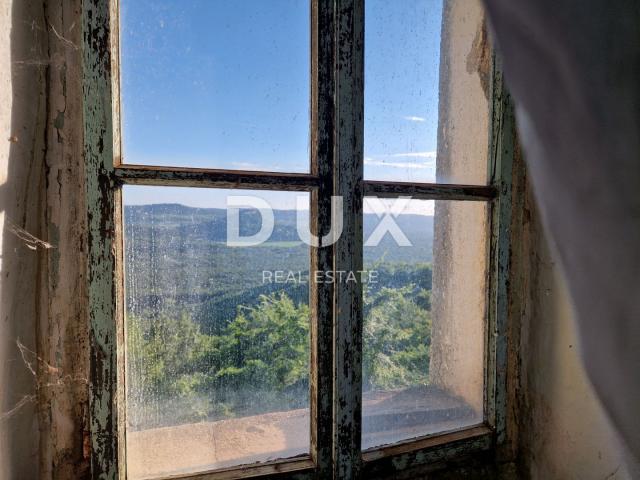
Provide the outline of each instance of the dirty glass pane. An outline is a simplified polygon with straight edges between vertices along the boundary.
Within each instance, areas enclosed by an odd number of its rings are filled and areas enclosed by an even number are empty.
[[[310,1],[303,0],[120,0],[121,103],[122,111],[123,163],[135,164],[216,168],[245,170],[307,172],[309,168],[310,38]]]
[[[124,231],[126,362],[126,455],[128,478],[152,478],[309,454],[309,326],[308,287],[309,247],[300,240],[296,219],[308,226],[308,193],[296,193],[137,186],[124,186]],[[240,202],[248,208],[228,206],[234,196],[252,196]]]
[[[486,184],[488,128],[489,106],[473,61],[473,46],[482,24],[476,24],[475,14],[469,14],[467,2],[452,3],[448,15],[443,22],[443,0],[367,0],[365,4],[365,66],[364,175],[366,179],[410,182]],[[456,27],[456,36],[449,35],[447,43],[441,46],[441,31],[448,32],[451,21],[461,21],[468,16],[468,26]],[[448,83],[455,78],[456,84]]]
[[[366,198],[365,203],[364,226],[364,264],[365,268],[363,362],[363,422],[362,445],[364,449],[482,423],[483,407],[485,324],[485,297],[487,208],[484,202],[425,201],[419,200],[385,200]]]

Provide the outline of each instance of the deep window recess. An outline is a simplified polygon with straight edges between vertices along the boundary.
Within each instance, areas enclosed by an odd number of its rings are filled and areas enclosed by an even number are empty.
[[[504,438],[506,293],[512,121],[498,66],[478,40],[483,15],[476,2],[425,0],[312,0],[180,1],[88,0],[84,2],[85,144],[90,237],[91,412],[92,464],[94,478],[234,478],[277,475],[281,478],[371,478],[492,447]],[[470,47],[482,72],[470,74]]]

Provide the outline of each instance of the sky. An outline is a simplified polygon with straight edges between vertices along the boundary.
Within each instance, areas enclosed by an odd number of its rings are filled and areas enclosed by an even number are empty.
[[[121,0],[121,91],[123,158],[126,163],[274,171],[309,172],[310,62],[310,8],[308,0]],[[442,0],[367,0],[365,16],[365,179],[434,182],[437,122],[439,54]],[[128,187],[125,191],[125,204],[178,203],[201,207],[224,207],[228,191],[222,190],[157,187]],[[290,193],[257,193],[278,208],[292,208]]]

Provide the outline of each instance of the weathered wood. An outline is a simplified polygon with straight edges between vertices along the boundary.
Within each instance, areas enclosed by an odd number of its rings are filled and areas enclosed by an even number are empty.
[[[312,191],[310,211],[311,233],[320,239],[331,231],[331,196],[333,192],[334,114],[334,91],[335,87],[334,72],[334,12],[333,1],[315,0],[311,2],[312,14],[312,34],[311,107],[311,171],[318,179],[318,188]],[[310,389],[312,426],[311,431],[311,451],[317,470],[317,478],[322,479],[332,477],[333,393],[333,303],[334,286],[331,282],[315,282],[315,275],[311,275],[310,289],[311,335],[311,376]],[[333,267],[333,246],[311,247],[311,272],[330,271]]]
[[[297,458],[288,460],[277,460],[272,462],[260,463],[242,466],[214,470],[191,474],[178,474],[165,476],[158,478],[154,476],[154,480],[174,480],[178,479],[193,480],[235,480],[258,477],[270,480],[311,480],[316,478],[316,471],[314,462],[308,458]]]
[[[325,177],[312,170],[312,174],[227,170],[179,167],[168,167],[137,165],[121,165],[114,170],[115,177],[123,183],[141,185],[228,188],[239,188],[296,191],[307,191],[320,186]],[[486,201],[497,197],[497,190],[494,186],[398,182],[365,180],[363,184],[364,195],[382,198],[395,198],[399,196],[410,196],[415,199],[436,200],[469,200]]]
[[[398,182],[364,181],[364,194],[392,198],[402,195],[425,199],[470,200],[489,201],[491,206],[491,230],[488,323],[486,343],[486,391],[485,406],[487,425],[423,439],[412,440],[390,446],[372,449],[363,453],[364,465],[362,471],[362,478],[385,478],[418,467],[416,471],[427,471],[434,466],[480,451],[488,451],[505,441],[505,417],[507,409],[506,386],[508,299],[510,244],[510,226],[512,203],[511,180],[511,168],[515,143],[515,125],[512,102],[503,84],[499,61],[494,60],[492,83],[492,128],[489,140],[490,158],[489,170],[490,186],[413,184]]]
[[[431,449],[448,445],[456,441],[474,440],[488,435],[491,436],[492,430],[484,425],[466,428],[461,430],[443,434],[436,434],[421,438],[402,442],[386,446],[372,448],[363,452],[363,461],[370,462],[384,458],[393,457],[406,454],[414,454],[420,450],[427,452]]]
[[[492,205],[491,255],[491,273],[489,281],[489,319],[487,343],[486,414],[488,423],[495,428],[497,444],[502,444],[505,440],[507,401],[507,357],[508,290],[510,271],[512,188],[512,166],[515,147],[515,119],[511,98],[503,82],[499,59],[494,55],[493,67],[492,94],[493,98],[490,155],[490,176],[492,184],[496,187],[498,194]]]
[[[368,180],[364,182],[364,192],[365,196],[375,196],[381,198],[396,198],[400,196],[409,196],[415,199],[430,200],[467,200],[486,201],[495,198],[497,194],[496,188],[490,185],[486,186],[447,184],[414,183],[404,182],[374,181]]]
[[[122,123],[121,104],[120,100],[121,96],[121,73],[120,50],[120,27],[119,10],[120,0],[104,0],[110,2],[110,30],[111,60],[111,84],[112,90],[111,94],[112,102],[112,122],[113,128],[112,133],[113,137],[112,141],[113,149],[113,163],[115,167],[121,165],[122,151]]]
[[[119,114],[111,99],[119,81],[111,77],[113,52],[109,36],[110,15],[107,1],[84,0],[85,140],[89,234],[89,279],[91,342],[91,398],[92,470],[94,478],[114,478],[126,475],[124,465],[118,466],[118,458],[124,459],[123,419],[124,415],[124,374],[121,370],[119,383],[117,355],[123,355],[124,331],[122,327],[121,248],[119,184],[300,191],[311,191],[311,232],[320,238],[331,229],[331,194],[344,197],[343,235],[334,246],[311,248],[311,270],[362,271],[362,204],[364,195],[392,198],[404,195],[420,199],[489,201],[493,204],[492,281],[487,346],[487,408],[489,424],[496,427],[498,442],[504,429],[506,340],[505,335],[509,244],[510,182],[513,124],[497,69],[494,90],[494,129],[491,140],[494,170],[491,185],[416,184],[401,182],[363,181],[363,59],[364,0],[312,0],[312,88],[311,173],[258,172],[113,164],[119,159],[119,136],[113,129],[113,121]],[[287,460],[166,478],[229,479],[263,476],[270,478],[367,478],[370,474],[393,473],[491,447],[494,437],[491,429],[481,427],[374,449],[361,455],[362,361],[362,285],[358,282],[336,284],[311,284],[311,458]]]
[[[343,197],[343,234],[334,247],[334,271],[358,272],[362,270],[363,260],[363,193],[362,189],[363,169],[364,59],[364,0],[336,0],[336,42],[335,79],[336,83],[335,108],[334,195]],[[339,283],[334,290],[333,320],[334,324],[334,438],[333,455],[335,479],[345,479],[360,478],[361,461],[362,365],[363,295],[360,279],[356,274],[357,281]]]
[[[115,479],[118,474],[117,396],[116,327],[118,292],[117,288],[116,249],[116,199],[113,180],[113,143],[111,89],[111,50],[109,30],[110,24],[110,3],[102,0],[84,0],[83,5],[83,54],[84,96],[83,101],[86,186],[88,213],[88,244],[89,320],[91,353],[90,364],[90,401],[91,459],[92,477],[96,479]]]
[[[143,185],[222,188],[239,189],[243,188],[250,189],[282,190],[287,191],[308,191],[319,185],[319,179],[316,175],[300,173],[288,173],[226,170],[176,167],[168,167],[133,165],[121,165],[114,170],[115,177],[122,182],[135,185]]]
[[[490,450],[493,444],[493,434],[491,430],[483,425],[478,427],[436,436],[409,443],[390,446],[363,453],[364,466],[363,464],[362,478],[393,478],[402,471],[422,467],[427,468],[432,465],[438,465],[476,452]]]

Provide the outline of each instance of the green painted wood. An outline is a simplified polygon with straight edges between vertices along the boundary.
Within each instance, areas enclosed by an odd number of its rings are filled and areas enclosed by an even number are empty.
[[[156,480],[176,480],[180,479],[197,480],[238,480],[248,478],[256,478],[272,480],[311,480],[318,478],[312,460],[296,458],[289,461],[276,461],[264,463],[259,463],[196,473],[186,474],[175,474],[163,477],[160,477]]]
[[[311,146],[311,172],[319,178],[318,188],[312,191],[310,217],[312,234],[321,239],[330,232],[332,219],[331,198],[333,191],[334,119],[334,94],[335,88],[334,63],[335,27],[334,2],[326,0],[312,0],[312,77],[311,100],[312,105]],[[317,283],[312,275],[310,286],[310,303],[312,332],[311,366],[312,370],[311,395],[312,429],[311,433],[312,455],[316,464],[318,478],[332,478],[333,410],[333,305],[334,285],[326,282]],[[330,271],[333,267],[333,246],[311,247],[311,271]]]
[[[92,478],[114,479],[125,472],[118,468],[117,350],[118,283],[117,244],[119,196],[119,183],[177,184],[234,188],[250,185],[255,188],[312,190],[312,232],[321,237],[331,227],[330,195],[342,195],[345,209],[344,230],[340,241],[333,246],[312,250],[312,268],[361,271],[362,267],[362,201],[365,193],[391,197],[412,192],[416,198],[492,201],[492,265],[487,366],[487,410],[489,423],[496,428],[498,442],[504,438],[504,413],[506,409],[506,336],[511,196],[511,164],[514,137],[513,112],[497,65],[494,70],[491,152],[491,186],[423,185],[363,181],[363,50],[364,0],[313,0],[312,7],[314,18],[312,89],[312,173],[308,175],[237,172],[195,172],[187,169],[122,167],[114,168],[109,3],[101,0],[85,0],[83,9],[85,86],[84,91],[85,144],[89,233],[89,285],[91,341],[91,390]],[[363,469],[360,449],[361,423],[362,289],[360,284],[312,285],[311,304],[314,315],[312,330],[312,412],[317,422],[312,428],[312,456],[316,464],[314,471],[262,473],[297,478],[358,478],[372,471],[393,473],[491,447],[493,436],[489,434],[433,447],[422,447],[419,440],[414,447],[379,458]],[[262,475],[261,470],[249,469],[248,476]]]
[[[241,189],[257,189],[291,191],[308,191],[318,186],[319,180],[317,176],[308,174],[296,173],[258,172],[188,168],[144,166],[136,165],[120,165],[114,170],[115,177],[126,184],[143,185],[193,187]]]
[[[495,187],[491,185],[485,186],[449,184],[435,184],[419,183],[376,181],[364,181],[364,196],[375,196],[379,198],[396,198],[400,196],[409,196],[414,199],[433,200],[441,200],[486,201],[497,197],[497,191]]]
[[[510,273],[512,190],[512,167],[516,141],[514,109],[511,98],[504,84],[499,59],[494,56],[493,67],[493,96],[490,161],[490,178],[499,193],[492,206],[491,264],[489,326],[487,369],[487,421],[495,428],[497,441],[499,445],[505,441],[507,400],[507,357],[508,341],[507,334],[509,294],[508,290]]]
[[[493,445],[493,434],[482,427],[469,430],[470,434],[466,435],[462,432],[446,435],[448,441],[426,447],[422,447],[418,441],[412,449],[409,445],[405,445],[406,452],[385,455],[384,449],[378,454],[369,453],[365,454],[365,462],[363,466],[362,478],[393,478],[405,471],[410,470],[417,473],[430,471],[436,469],[441,469],[448,463],[477,453],[490,451]],[[402,450],[401,446],[387,448],[389,450]]]
[[[334,246],[334,271],[362,271],[363,257],[363,136],[364,80],[364,0],[336,0],[336,67],[334,186],[334,195],[343,196],[343,233],[340,239]],[[334,436],[333,455],[335,479],[345,479],[360,478],[361,462],[362,362],[363,298],[361,282],[342,282],[335,288],[333,312],[334,332]]]
[[[116,479],[118,472],[118,448],[116,394],[117,380],[116,347],[117,339],[116,322],[116,262],[114,241],[116,228],[115,219],[115,193],[112,179],[113,165],[113,141],[111,99],[111,53],[109,37],[109,2],[102,0],[84,0],[83,5],[83,59],[84,93],[83,104],[86,184],[86,194],[88,213],[88,254],[89,258],[88,277],[90,342],[90,396],[91,460],[92,479]]]
[[[505,442],[507,401],[507,352],[508,292],[510,268],[512,189],[512,166],[515,144],[515,124],[512,101],[503,83],[499,60],[494,58],[492,92],[492,121],[489,142],[489,171],[490,185],[486,187],[452,186],[439,185],[436,190],[427,185],[420,194],[427,196],[441,195],[443,187],[450,187],[445,195],[457,195],[457,200],[470,201],[491,201],[491,235],[489,251],[490,285],[488,296],[489,300],[485,374],[487,387],[485,406],[488,425],[494,430],[432,446],[422,446],[429,439],[419,439],[396,446],[386,447],[365,453],[365,461],[361,478],[389,478],[409,469],[418,472],[428,472],[438,465],[479,452],[491,451],[495,445]],[[386,190],[394,194],[411,194],[412,187],[403,184],[400,188],[390,182],[375,182],[382,184],[389,183]],[[473,432],[483,427],[474,427],[459,433]],[[443,440],[447,438],[449,434],[444,434]]]

